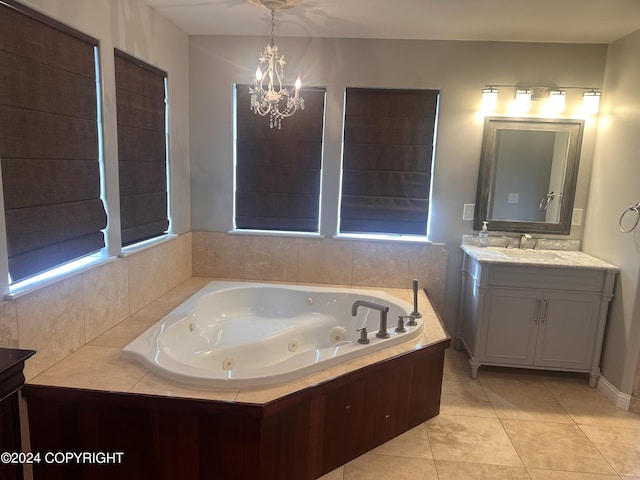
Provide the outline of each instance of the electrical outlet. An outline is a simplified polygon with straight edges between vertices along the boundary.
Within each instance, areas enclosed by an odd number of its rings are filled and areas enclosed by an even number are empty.
[[[463,220],[468,220],[472,221],[474,219],[475,205],[476,204],[464,204],[463,211]]]
[[[577,209],[576,207],[573,211],[571,221],[571,225],[573,225],[578,226],[582,224],[583,210],[584,209]]]

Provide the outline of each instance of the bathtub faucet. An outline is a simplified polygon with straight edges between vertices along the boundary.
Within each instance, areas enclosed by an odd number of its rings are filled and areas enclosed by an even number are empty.
[[[390,307],[362,300],[358,300],[353,303],[351,312],[353,316],[357,316],[357,309],[361,306],[380,311],[380,321],[379,330],[376,334],[376,337],[381,338],[389,338],[389,334],[387,331],[387,314]]]

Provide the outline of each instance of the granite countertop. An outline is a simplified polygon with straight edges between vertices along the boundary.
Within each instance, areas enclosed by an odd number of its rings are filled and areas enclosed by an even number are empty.
[[[577,250],[527,249],[508,248],[491,246],[487,247],[480,247],[476,245],[463,244],[461,247],[463,251],[476,260],[481,263],[527,266],[544,267],[598,270],[619,271],[619,267]]]
[[[213,279],[193,277],[166,294],[141,311],[134,314],[40,374],[29,380],[27,384],[63,387],[175,397],[191,398],[259,404],[264,404],[303,389],[332,379],[349,372],[386,359],[448,339],[449,335],[424,292],[419,292],[419,309],[423,316],[424,330],[421,335],[407,342],[336,365],[287,383],[267,387],[232,390],[219,390],[194,387],[174,382],[153,374],[137,363],[122,359],[119,354],[122,348],[174,308]],[[380,290],[413,304],[412,290],[384,289],[372,287],[361,287],[370,290]]]

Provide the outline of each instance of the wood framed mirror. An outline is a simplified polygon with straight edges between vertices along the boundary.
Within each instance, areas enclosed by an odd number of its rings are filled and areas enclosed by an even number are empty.
[[[474,220],[474,230],[480,230],[483,220],[488,222],[489,230],[513,232],[569,234],[570,230],[584,124],[582,119],[556,119],[501,117],[486,117],[485,121]]]

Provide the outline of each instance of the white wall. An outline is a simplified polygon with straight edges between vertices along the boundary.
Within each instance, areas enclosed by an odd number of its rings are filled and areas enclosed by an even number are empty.
[[[174,233],[184,233],[190,231],[190,191],[189,132],[188,35],[151,9],[141,0],[30,0],[23,3],[69,26],[98,39],[103,97],[103,126],[107,201],[109,208],[110,242],[119,245],[120,236],[119,203],[117,161],[117,130],[113,50],[117,48],[167,72],[169,91],[169,102],[171,201],[172,225]]]
[[[584,238],[584,250],[616,265],[621,269],[607,327],[602,362],[603,375],[621,392],[631,394],[640,348],[640,227],[634,233],[626,234],[619,232],[618,221],[623,210],[640,202],[640,93],[637,88],[640,83],[640,30],[611,44],[608,53],[603,94]]]
[[[481,88],[487,84],[518,84],[598,87],[602,85],[606,55],[606,45],[542,44],[435,41],[399,41],[335,39],[283,38],[275,40],[288,60],[285,75],[293,79],[300,73],[304,84],[326,86],[327,92],[321,231],[326,237],[335,234],[340,168],[343,95],[345,87],[434,88],[441,89],[431,224],[431,240],[445,244],[449,254],[447,273],[445,320],[451,331],[455,331],[462,256],[459,247],[463,233],[472,233],[471,221],[462,222],[463,203],[474,203],[482,138],[483,120],[478,113],[481,101]],[[233,83],[251,83],[255,70],[257,57],[266,42],[266,38],[190,36],[190,115],[192,176],[192,227],[194,231],[224,232],[232,228],[233,178]],[[575,208],[586,208],[595,136],[595,122],[589,119],[586,123]],[[574,109],[582,91],[568,91],[567,111]],[[582,238],[582,227],[573,229],[571,238]]]

